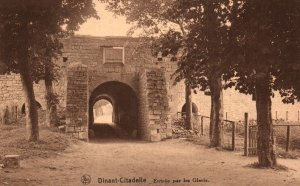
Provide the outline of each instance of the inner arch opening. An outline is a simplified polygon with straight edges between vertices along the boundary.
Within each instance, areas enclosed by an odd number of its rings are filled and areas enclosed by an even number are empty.
[[[94,124],[103,124],[101,123],[109,124],[113,124],[113,108],[112,103],[104,99],[100,99],[94,104],[93,108]]]

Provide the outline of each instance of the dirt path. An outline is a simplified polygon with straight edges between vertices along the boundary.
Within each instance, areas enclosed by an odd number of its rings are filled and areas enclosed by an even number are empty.
[[[22,162],[22,168],[16,171],[12,170],[0,170],[0,185],[41,185],[58,186],[63,185],[78,186],[83,185],[80,178],[85,174],[90,175],[92,180],[91,185],[134,185],[138,186],[147,185],[211,185],[215,186],[220,185],[253,185],[257,186],[278,185],[300,185],[300,160],[279,160],[279,163],[283,164],[294,170],[284,171],[254,169],[246,166],[256,161],[256,158],[243,157],[239,151],[239,153],[219,151],[190,143],[181,139],[177,139],[154,143],[149,143],[132,141],[112,140],[104,140],[96,142],[86,143],[81,143],[69,149],[64,153],[55,158],[45,159],[29,159]],[[108,184],[98,183],[98,178],[113,179],[122,177],[129,178],[133,177],[146,179],[146,183],[128,183]],[[193,182],[193,178],[199,181],[205,179],[209,182]],[[183,183],[183,179],[190,180],[190,183]],[[154,183],[154,179],[160,180],[160,183]],[[174,179],[181,182],[172,184]]]

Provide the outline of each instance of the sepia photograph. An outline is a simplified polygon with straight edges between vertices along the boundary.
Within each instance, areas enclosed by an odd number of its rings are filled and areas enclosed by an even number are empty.
[[[300,186],[300,0],[0,0],[0,186],[212,186]]]

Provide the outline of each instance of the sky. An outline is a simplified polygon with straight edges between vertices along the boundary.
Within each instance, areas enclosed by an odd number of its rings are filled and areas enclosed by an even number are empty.
[[[92,18],[87,20],[87,22],[82,25],[80,29],[75,33],[78,35],[102,36],[126,36],[127,32],[131,26],[131,25],[126,23],[126,21],[125,17],[117,16],[117,17],[112,13],[106,10],[105,9],[104,5],[96,1],[95,0],[96,7],[95,7],[101,20],[97,20]]]

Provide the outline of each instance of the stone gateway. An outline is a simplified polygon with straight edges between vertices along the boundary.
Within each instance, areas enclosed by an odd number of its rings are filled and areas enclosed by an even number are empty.
[[[148,141],[159,141],[172,136],[171,120],[183,111],[185,107],[185,88],[182,82],[175,84],[172,75],[177,68],[177,60],[170,57],[158,58],[152,55],[150,49],[144,45],[144,38],[116,37],[103,37],[75,36],[62,41],[64,46],[62,56],[55,62],[61,66],[61,73],[60,80],[55,84],[54,91],[60,95],[60,102],[59,109],[64,110],[66,114],[66,132],[75,137],[87,141],[93,132],[91,129],[95,121],[93,106],[100,100],[104,100],[112,105],[112,122],[129,135]],[[22,113],[25,101],[19,75],[0,75],[0,123],[7,123],[15,121]],[[228,119],[237,121],[243,119],[244,112],[248,112],[251,119],[256,117],[255,101],[249,96],[241,94],[233,90],[234,89],[224,90],[224,110],[227,114]],[[297,112],[300,108],[300,104],[290,105],[284,105],[276,92],[272,103],[274,119],[276,111],[278,118],[284,118],[286,111],[289,111],[289,120],[297,120]],[[210,97],[199,91],[193,95],[193,113],[209,116],[210,112]],[[46,107],[44,82],[34,85],[37,103],[43,111]]]

